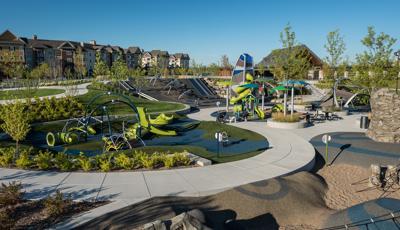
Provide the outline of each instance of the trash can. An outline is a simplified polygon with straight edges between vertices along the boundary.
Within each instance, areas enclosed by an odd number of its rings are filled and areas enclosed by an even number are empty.
[[[360,128],[363,129],[368,129],[369,125],[369,118],[366,116],[361,116],[360,121]]]

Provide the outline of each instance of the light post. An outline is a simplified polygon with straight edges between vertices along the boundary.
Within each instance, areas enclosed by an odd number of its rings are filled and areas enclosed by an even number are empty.
[[[396,95],[398,92],[399,81],[400,69],[399,71],[398,75],[397,73],[396,82]],[[398,65],[399,67],[400,65],[400,50],[396,52],[393,54],[397,57]]]

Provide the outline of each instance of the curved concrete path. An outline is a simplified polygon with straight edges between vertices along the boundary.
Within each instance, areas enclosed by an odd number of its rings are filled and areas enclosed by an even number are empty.
[[[67,96],[68,86],[42,86],[38,88],[41,89],[62,89],[66,91],[64,93],[46,96],[39,97],[39,99],[55,97],[56,98],[61,98]],[[87,93],[88,91],[87,86],[92,83],[85,83],[77,85],[76,92],[72,94],[75,96],[82,95]],[[16,99],[11,99],[7,100],[0,100],[0,104],[5,104],[13,102]],[[2,89],[2,91],[17,90],[19,89],[17,88],[9,88],[5,89]],[[20,100],[24,100],[23,98]]]
[[[241,122],[233,125],[260,133],[268,139],[272,148],[256,156],[239,161],[203,167],[153,171],[127,172],[93,173],[74,172],[70,173],[50,172],[30,171],[14,169],[0,169],[0,182],[5,182],[17,180],[25,184],[28,198],[37,199],[45,197],[53,193],[58,189],[71,194],[72,198],[78,200],[86,199],[98,200],[109,199],[116,202],[96,209],[61,224],[57,227],[71,227],[105,213],[154,196],[166,196],[170,195],[185,196],[200,196],[210,194],[240,185],[284,175],[301,170],[306,170],[313,167],[315,150],[308,141],[308,136],[313,135],[317,132],[324,133],[318,126],[302,130],[284,130],[267,128],[265,122]],[[217,108],[201,109],[198,113],[190,114],[191,118],[202,120],[215,120],[210,115]],[[340,121],[334,123],[329,121],[324,125],[331,129],[336,129]],[[353,129],[357,126],[353,117]]]

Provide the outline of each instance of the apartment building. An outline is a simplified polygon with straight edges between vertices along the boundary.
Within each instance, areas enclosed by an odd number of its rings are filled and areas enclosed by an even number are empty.
[[[96,58],[96,54],[98,53],[107,66],[111,67],[113,63],[120,58],[126,62],[128,68],[133,69],[139,67],[146,67],[157,66],[160,68],[169,68],[170,56],[167,51],[153,50],[149,52],[145,52],[136,46],[132,46],[125,49],[119,46],[104,45],[98,44],[93,40],[87,43],[81,42],[62,40],[50,40],[38,38],[35,34],[32,38],[19,37],[7,30],[0,34],[0,63],[3,59],[4,53],[7,51],[11,52],[17,61],[25,65],[29,68],[33,68],[42,63],[47,63],[52,71],[52,75],[56,77],[63,76],[67,69],[75,70],[77,66],[84,66],[88,75],[92,74],[95,66]],[[174,66],[179,67],[189,66],[189,55],[179,53],[174,55]]]
[[[170,55],[169,58],[169,66],[170,68],[174,68],[178,67],[187,69],[188,67],[189,69],[189,64],[190,58],[188,54],[180,53],[175,53],[177,54]]]

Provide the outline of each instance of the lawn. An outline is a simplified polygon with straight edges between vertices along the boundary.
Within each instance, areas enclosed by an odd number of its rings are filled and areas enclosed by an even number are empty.
[[[145,107],[149,113],[154,112],[161,112],[177,110],[184,109],[185,107],[183,104],[166,102],[155,101],[151,101],[144,99],[132,96],[127,97],[134,103],[136,107]],[[105,93],[105,91],[94,89],[89,89],[88,93],[76,97],[82,104],[87,105],[93,97],[94,98],[96,95]],[[110,114],[131,114],[132,110],[126,105],[122,104],[116,104],[109,107]],[[95,106],[101,104],[112,99],[116,99],[115,95],[101,98],[95,102]]]
[[[65,92],[65,90],[61,89],[40,89],[28,90],[24,90],[20,89],[22,90],[4,90],[0,91],[0,100],[17,99],[37,97],[48,96],[60,94]]]
[[[244,129],[239,128],[234,126],[228,125],[213,121],[201,121],[198,127],[196,128],[201,129],[206,131],[203,137],[207,139],[215,139],[215,133],[223,131],[227,132],[230,137],[237,139],[244,139],[253,141],[264,140],[265,138],[261,135],[252,131]]]

